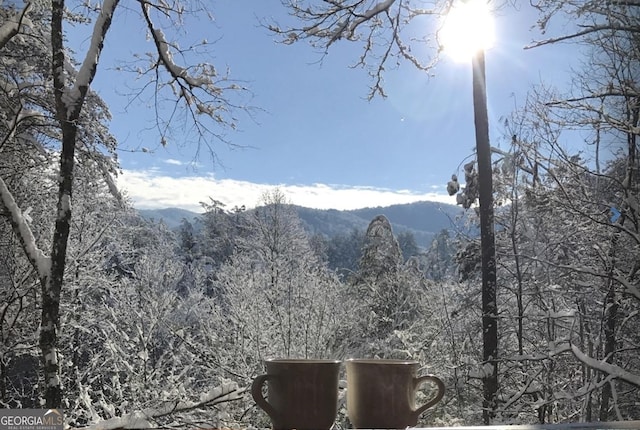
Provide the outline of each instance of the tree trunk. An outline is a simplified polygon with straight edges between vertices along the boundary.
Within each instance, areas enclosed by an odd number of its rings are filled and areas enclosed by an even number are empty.
[[[593,357],[593,346],[591,326],[587,318],[587,308],[584,299],[580,299],[577,303],[580,317],[580,328],[581,350],[587,350],[590,357]],[[591,391],[587,393],[584,400],[582,416],[582,421],[587,422],[592,422],[592,412],[593,404]],[[582,362],[581,365],[582,383],[585,387],[591,384],[592,375],[591,368]]]
[[[45,404],[47,408],[60,408],[62,399],[62,390],[57,353],[57,342],[59,326],[59,317],[60,299],[64,276],[71,215],[71,202],[74,162],[75,144],[77,129],[71,122],[64,122],[63,127],[63,140],[60,167],[57,215],[53,238],[51,258],[51,274],[49,278],[41,280],[42,290],[42,315],[40,337],[40,346],[43,360],[45,383]]]
[[[62,25],[64,9],[64,2],[60,0],[52,0],[52,9],[51,38],[53,56],[52,67],[56,105],[56,110],[62,131],[62,150],[61,150],[58,199],[55,227],[52,244],[51,267],[49,275],[42,276],[40,280],[42,289],[42,311],[39,343],[43,362],[45,408],[60,408],[62,399],[62,390],[57,351],[57,344],[59,325],[59,315],[60,297],[65,266],[67,243],[69,230],[71,191],[75,146],[75,133],[68,135],[70,129],[75,129],[75,125],[66,121],[67,115],[63,95],[65,90],[64,77],[64,54]]]
[[[53,235],[50,271],[48,275],[41,274],[42,298],[42,311],[39,343],[43,362],[45,408],[60,408],[62,404],[62,384],[57,353],[60,316],[60,301],[66,261],[67,247],[70,229],[72,192],[73,183],[76,141],[78,129],[77,121],[81,113],[89,86],[95,75],[105,35],[110,26],[113,13],[118,4],[118,0],[105,1],[95,25],[89,51],[78,75],[74,91],[66,88],[63,28],[64,12],[64,0],[52,0],[51,37],[52,59],[52,73],[57,119],[60,123],[62,135],[56,221]]]
[[[606,362],[613,363],[616,343],[616,339],[615,332],[617,316],[617,310],[618,306],[616,302],[616,298],[613,281],[610,281],[610,288],[605,300],[604,321],[603,320],[605,342],[604,343],[604,358]],[[611,382],[603,385],[602,392],[602,398],[600,406],[599,417],[600,422],[609,420],[609,404],[612,394]]]
[[[616,282],[612,279],[617,263],[616,254],[620,231],[615,231],[612,237],[609,254],[608,269],[609,274],[608,289],[605,299],[605,308],[603,314],[604,348],[604,360],[609,363],[613,363],[617,344],[616,331],[618,312],[618,301],[615,288]],[[636,133],[627,133],[628,155],[624,182],[625,186],[625,197],[633,195],[634,174],[636,167]],[[600,421],[605,421],[609,419],[609,403],[612,397],[612,385],[616,382],[613,380],[603,386],[599,415]],[[628,109],[627,120],[636,128],[640,118],[640,108]],[[626,200],[623,206],[622,215],[616,222],[622,227],[625,223],[626,217],[625,212],[631,215],[635,208]],[[638,105],[639,98],[626,97],[627,106]]]
[[[473,58],[472,66],[473,70],[473,99],[478,165],[482,268],[482,317],[483,339],[483,422],[488,425],[495,415],[498,384],[497,354],[498,350],[497,313],[496,288],[496,265],[494,223],[491,153],[489,140],[485,69],[485,58],[484,53],[481,49]]]

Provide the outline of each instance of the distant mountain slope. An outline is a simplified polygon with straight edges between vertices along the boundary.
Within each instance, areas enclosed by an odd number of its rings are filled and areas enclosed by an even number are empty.
[[[434,202],[425,201],[415,203],[363,209],[342,211],[334,210],[318,210],[301,207],[295,207],[307,231],[332,236],[338,234],[349,234],[353,229],[366,230],[371,220],[378,215],[384,215],[390,220],[395,235],[404,232],[409,232],[413,234],[418,244],[423,247],[428,247],[436,234],[444,229],[455,229],[456,225],[460,226],[459,216],[463,213],[462,209],[456,206]]]
[[[365,231],[372,219],[379,215],[385,215],[391,223],[395,234],[409,232],[413,234],[419,246],[428,247],[436,233],[444,229],[453,230],[462,224],[458,217],[463,213],[461,207],[435,202],[424,201],[409,204],[341,211],[332,209],[328,210],[313,209],[299,206],[294,206],[306,231],[312,234],[320,234],[328,236],[347,235],[355,229]],[[173,229],[179,227],[183,218],[194,223],[200,214],[177,208],[168,208],[155,210],[139,210],[140,215],[147,219],[162,220],[169,227]]]
[[[181,225],[183,218],[193,223],[195,219],[199,217],[200,214],[180,208],[165,208],[163,209],[141,209],[137,211],[143,218],[155,221],[162,221],[171,229],[177,228]]]
[[[362,218],[370,220],[380,214],[384,214],[392,224],[401,225],[416,230],[436,233],[444,229],[452,228],[451,222],[464,211],[459,206],[429,201],[422,201],[409,204],[394,205],[386,207],[367,208],[350,211],[352,213]]]
[[[356,215],[348,211],[341,211],[333,209],[327,210],[310,209],[305,207],[294,206],[303,224],[305,230],[313,234],[322,234],[331,236],[350,233],[353,229],[366,230],[370,221]]]

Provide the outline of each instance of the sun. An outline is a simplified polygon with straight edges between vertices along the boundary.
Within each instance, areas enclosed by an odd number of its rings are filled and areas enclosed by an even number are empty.
[[[494,21],[486,0],[462,0],[453,6],[445,18],[439,34],[440,43],[447,54],[456,61],[464,62],[469,61],[478,50],[490,48],[493,44],[495,36]]]

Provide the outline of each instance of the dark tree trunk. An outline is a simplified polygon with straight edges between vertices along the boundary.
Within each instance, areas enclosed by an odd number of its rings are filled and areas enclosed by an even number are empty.
[[[51,253],[51,267],[48,275],[42,275],[40,280],[42,288],[42,306],[41,327],[39,343],[43,362],[45,408],[60,408],[62,404],[62,383],[57,353],[60,318],[60,301],[64,276],[71,217],[71,208],[76,142],[78,130],[78,122],[89,86],[95,75],[99,55],[102,49],[104,37],[111,23],[111,18],[118,1],[113,2],[112,9],[103,9],[95,24],[101,35],[96,52],[91,52],[88,63],[83,65],[86,82],[82,82],[76,87],[77,93],[71,95],[66,85],[63,30],[64,10],[64,0],[52,0],[51,38],[52,56],[52,70],[57,119],[60,123],[62,135],[56,220]]]
[[[606,362],[613,363],[616,341],[616,337],[615,332],[617,316],[617,310],[618,306],[616,302],[616,298],[613,281],[609,281],[611,285],[605,300],[604,321],[603,320],[605,344],[604,345],[604,357]],[[609,405],[612,395],[611,385],[613,380],[603,386],[602,391],[602,398],[600,406],[599,417],[599,421],[608,421],[609,417]]]
[[[605,298],[605,308],[603,312],[604,360],[609,363],[614,363],[617,342],[616,333],[618,314],[618,300],[615,289],[616,283],[613,278],[614,272],[617,264],[616,253],[620,235],[620,231],[616,231],[613,235],[609,254],[608,271],[609,278],[607,294]],[[628,153],[624,182],[626,185],[624,191],[627,196],[633,193],[634,175],[636,167],[636,133],[627,133]],[[605,421],[609,419],[609,404],[612,397],[612,385],[616,382],[613,380],[603,386],[602,393],[602,400],[600,405],[599,416],[600,421]],[[624,226],[626,219],[635,220],[636,216],[628,216],[624,214],[635,215],[633,206],[625,203],[620,217],[616,221],[620,226]],[[636,128],[640,120],[640,108],[628,109],[627,120]],[[639,98],[626,97],[627,106],[638,105]],[[637,225],[633,228],[637,230]]]
[[[46,408],[60,408],[62,400],[62,387],[57,354],[60,297],[66,257],[67,243],[69,232],[71,189],[75,147],[75,125],[67,121],[67,114],[63,97],[65,89],[64,74],[64,62],[63,33],[62,26],[64,10],[64,0],[52,0],[52,9],[51,38],[52,48],[52,67],[56,105],[56,110],[62,131],[62,144],[60,165],[58,201],[55,228],[52,245],[50,276],[45,276],[40,279],[42,288],[42,311],[40,337],[39,341],[43,362],[44,384],[44,399]],[[66,211],[62,206],[63,197],[67,204]],[[74,128],[74,133],[69,137],[69,130]]]
[[[496,266],[495,245],[491,153],[489,138],[487,105],[486,94],[485,61],[484,51],[480,50],[473,58],[473,98],[478,168],[481,240],[482,272],[482,317],[483,339],[483,420],[484,424],[490,424],[492,419],[495,415],[498,386],[498,374],[497,363],[498,343],[496,287]]]

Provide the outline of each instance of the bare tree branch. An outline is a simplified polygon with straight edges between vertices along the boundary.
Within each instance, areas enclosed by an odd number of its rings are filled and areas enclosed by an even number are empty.
[[[531,49],[542,46],[575,39],[587,35],[607,30],[640,34],[640,28],[633,26],[625,26],[609,24],[593,26],[579,32],[535,42],[524,47],[524,49]]]
[[[390,64],[395,68],[403,58],[421,70],[426,71],[433,69],[441,52],[436,38],[408,38],[404,30],[416,21],[422,26],[432,26],[431,34],[436,35],[441,24],[438,18],[444,15],[449,7],[449,1],[435,2],[432,9],[420,8],[411,0],[328,0],[319,4],[309,1],[283,0],[283,4],[291,11],[291,15],[300,21],[300,26],[284,27],[274,22],[265,26],[282,37],[281,43],[290,44],[305,40],[313,47],[321,49],[324,56],[335,42],[342,40],[360,44],[362,49],[355,66],[367,69],[371,82],[368,96],[369,100],[377,95],[385,97],[383,76]],[[422,59],[415,53],[429,52],[418,45],[427,45],[432,52]]]

